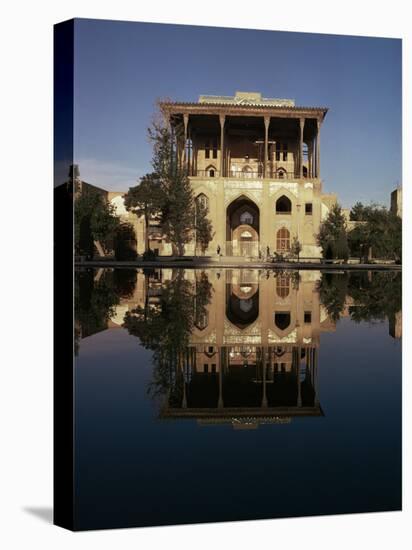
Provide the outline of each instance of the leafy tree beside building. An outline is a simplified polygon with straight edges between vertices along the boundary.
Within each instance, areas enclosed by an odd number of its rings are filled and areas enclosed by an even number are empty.
[[[103,194],[93,189],[89,189],[81,193],[76,197],[74,206],[75,212],[74,218],[75,232],[75,244],[76,252],[82,255],[93,256],[95,245],[101,254],[113,248],[113,241],[120,223],[120,219],[116,216],[114,206],[107,202]]]
[[[184,146],[182,139],[182,129],[178,126],[172,130],[163,118],[158,116],[148,130],[148,135],[153,145],[153,155],[152,162],[153,172],[144,176],[138,185],[129,189],[125,199],[126,208],[133,211],[139,216],[145,216],[146,232],[146,252],[149,248],[149,238],[148,231],[150,216],[156,213],[160,214],[163,234],[172,245],[174,252],[183,256],[185,249],[185,245],[195,239],[200,244],[201,250],[205,250],[212,237],[212,229],[211,224],[207,217],[207,210],[201,209],[196,212],[196,202],[190,182],[182,161],[182,153]]]
[[[139,184],[129,189],[124,200],[126,209],[135,213],[137,217],[144,216],[145,228],[145,251],[148,252],[149,248],[149,225],[151,217],[158,213],[162,208],[164,200],[164,194],[159,179],[156,174],[152,173],[142,177]]]
[[[299,261],[300,254],[302,250],[302,246],[300,242],[297,237],[294,237],[291,244],[291,250],[292,254],[296,256],[298,261]]]
[[[319,233],[317,236],[317,241],[322,250],[323,257],[327,259],[340,259],[347,260],[349,255],[347,236],[346,221],[341,208],[338,204],[335,204],[330,211],[326,219],[322,222]]]
[[[352,221],[359,222],[348,234],[348,238],[351,254],[360,257],[368,255],[372,255],[376,258],[385,259],[391,259],[397,261],[401,261],[402,253],[402,221],[398,216],[383,206],[373,204],[366,206],[359,202],[355,204],[350,213],[350,218]]]

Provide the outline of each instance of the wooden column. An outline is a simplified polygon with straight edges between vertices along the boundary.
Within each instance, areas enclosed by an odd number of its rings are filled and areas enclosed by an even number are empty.
[[[262,400],[262,405],[261,403],[262,408],[267,408],[268,404],[266,390],[266,367],[267,357],[266,348],[262,346],[262,383],[263,387]]]
[[[225,115],[219,115],[221,131],[220,140],[220,177],[224,177],[224,137],[225,119]]]
[[[304,118],[300,118],[299,120],[300,126],[300,131],[299,152],[299,177],[302,178],[303,176],[303,136],[305,120]]]
[[[300,347],[297,347],[296,351],[297,359],[297,366],[296,364],[297,372],[297,393],[298,391],[297,400],[297,407],[301,407],[302,405],[301,392],[300,371],[301,355],[301,351]]]
[[[308,177],[312,178],[313,176],[313,171],[312,173],[313,167],[313,142],[309,142],[308,147]]]
[[[218,348],[218,354],[220,358],[219,371],[219,391],[218,404],[218,408],[223,408],[224,404],[223,399],[223,368],[224,358],[225,348],[221,347],[222,348]]]
[[[318,385],[319,381],[318,376],[318,367],[319,369],[318,362],[318,355],[316,347],[314,350],[314,384],[313,382],[315,393],[315,397],[314,402],[315,400],[315,406],[319,405],[319,392]]]
[[[316,177],[320,179],[320,129],[321,123],[319,119],[317,119],[317,128],[316,149]]]
[[[188,113],[183,115],[184,121],[184,135],[183,156],[183,167],[187,172],[188,170],[188,164],[189,160],[188,159],[187,148],[188,128],[189,117]]]
[[[266,178],[267,174],[268,154],[268,133],[270,121],[270,117],[265,115],[264,120],[265,131],[264,142],[264,161],[263,174],[263,178]]]

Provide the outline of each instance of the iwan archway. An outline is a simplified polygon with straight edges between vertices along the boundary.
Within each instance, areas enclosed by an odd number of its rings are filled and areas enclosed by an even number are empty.
[[[226,255],[231,256],[256,257],[259,255],[259,232],[260,216],[259,209],[255,203],[246,196],[242,195],[234,201],[227,207],[226,218]]]

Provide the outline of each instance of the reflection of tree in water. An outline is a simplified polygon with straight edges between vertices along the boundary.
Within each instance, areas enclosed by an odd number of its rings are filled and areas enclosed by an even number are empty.
[[[176,270],[173,279],[162,284],[158,298],[154,304],[150,302],[150,276],[146,273],[146,293],[147,297],[144,307],[138,307],[126,313],[124,324],[130,334],[137,336],[144,347],[153,351],[153,380],[148,391],[154,396],[165,393],[182,375],[190,359],[189,341],[195,322],[195,317],[206,316],[206,307],[210,302],[212,286],[205,272],[196,273],[196,278],[194,282],[184,279],[184,270]]]
[[[382,321],[394,315],[402,309],[402,276],[401,272],[389,272],[375,272],[368,278],[368,273],[362,272],[353,273],[349,280],[348,289],[348,293],[355,303],[357,307],[350,308],[351,319],[357,322],[364,321]]]
[[[134,291],[136,283],[136,270],[128,269],[102,270],[86,269],[88,270],[77,271],[75,275],[75,353],[78,354],[80,338],[89,336],[107,328],[107,324],[111,317],[115,316],[116,308],[119,303],[121,298],[126,298],[132,295]]]
[[[342,273],[323,273],[320,281],[318,287],[321,302],[327,311],[328,314],[333,321],[338,321],[343,310],[344,309],[348,285],[348,272]]]
[[[331,318],[335,321],[339,320],[348,297],[353,302],[353,306],[349,306],[350,317],[354,322],[368,321],[366,322],[381,321],[388,319],[401,310],[402,306],[402,277],[399,271],[372,272],[362,271],[341,273],[323,273],[318,287],[322,304],[326,309]]]

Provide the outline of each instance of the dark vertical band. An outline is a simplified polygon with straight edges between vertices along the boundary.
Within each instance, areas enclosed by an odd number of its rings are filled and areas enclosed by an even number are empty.
[[[55,25],[54,30],[54,520],[54,524],[70,529],[74,529],[74,443],[73,397],[74,349],[73,277],[74,273],[73,250],[73,204],[74,191],[69,172],[73,162],[74,43],[74,20]]]

